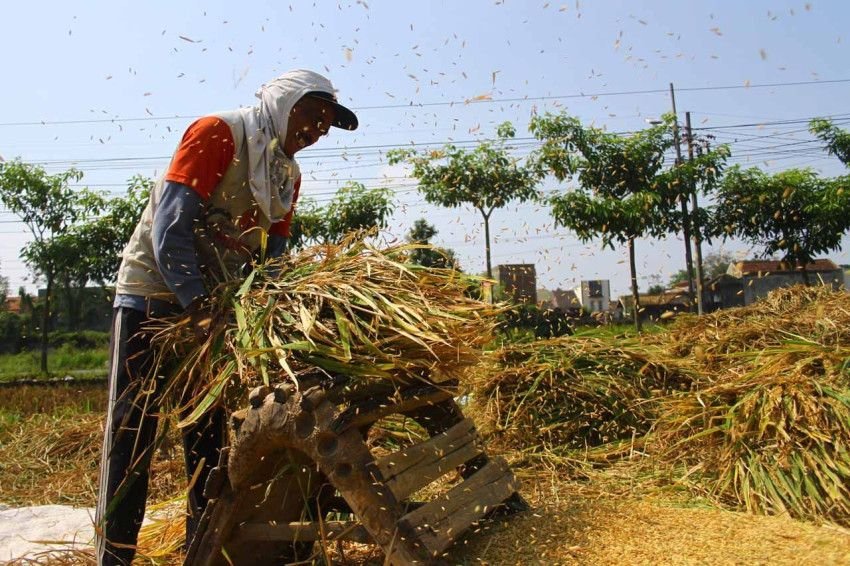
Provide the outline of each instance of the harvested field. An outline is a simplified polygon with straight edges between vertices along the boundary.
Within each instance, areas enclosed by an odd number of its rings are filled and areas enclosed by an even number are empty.
[[[636,341],[604,341],[573,336],[529,345],[509,346],[495,354],[495,371],[475,373],[473,395],[484,430],[492,430],[498,443],[541,461],[578,467],[604,464],[639,453],[653,455],[650,464],[670,475],[670,482],[688,486],[695,495],[703,496],[728,509],[792,516],[850,525],[850,332],[850,294],[823,287],[794,287],[773,291],[765,301],[743,308],[725,310],[701,317],[683,316],[670,331],[646,336]]]
[[[699,318],[683,317],[670,331],[632,341],[570,338],[515,346],[498,352],[493,365],[479,367],[470,381],[474,402],[465,410],[488,436],[488,452],[507,456],[522,483],[522,493],[533,507],[529,513],[488,523],[449,552],[451,564],[845,564],[850,562],[850,533],[847,528],[850,410],[848,389],[850,296],[821,289],[790,289],[772,294],[766,308],[733,309]],[[0,504],[60,503],[93,506],[103,407],[92,402],[86,408],[33,399],[34,391],[18,398],[30,409],[53,406],[53,414],[14,413],[0,431]],[[146,529],[140,552],[156,564],[179,564],[182,532],[179,497],[183,480],[180,450],[162,446],[154,466],[152,502],[172,511]],[[382,555],[372,546],[332,543],[324,550],[333,562],[342,564],[382,564]],[[92,554],[84,549],[61,558],[42,556],[30,564],[91,564]],[[384,434],[405,434],[390,426]]]
[[[105,384],[83,388],[63,386],[29,386],[0,388],[0,395],[6,404],[3,409],[13,416],[0,430],[0,504],[19,506],[58,504],[78,506],[93,506],[96,498],[99,463],[105,415]],[[154,501],[170,498],[180,490],[184,476],[182,457],[177,439],[172,434],[160,449],[153,463],[153,479],[151,487]]]
[[[680,507],[673,501],[654,498],[617,497],[584,492],[580,486],[565,484],[556,499],[552,493],[530,514],[491,528],[487,536],[476,539],[457,558],[494,565],[557,564],[595,565],[608,564],[788,564],[846,564],[850,557],[850,532],[838,528],[801,523],[785,517],[770,517],[731,512],[710,508]]]
[[[518,468],[523,494],[533,506],[531,512],[489,525],[450,553],[452,563],[475,564],[565,564],[588,565],[611,564],[846,564],[850,557],[850,532],[840,527],[799,521],[786,516],[767,516],[721,510],[656,477],[648,475],[638,461],[591,472],[582,479],[567,479],[560,469],[547,470]],[[94,484],[97,456],[84,447],[85,459],[64,451],[65,476],[87,477],[81,488],[55,481],[44,467],[38,481],[18,495],[8,488],[1,488],[0,503],[22,505],[70,502],[69,489],[74,491],[73,505],[94,506]],[[182,522],[178,516],[151,526],[142,542],[144,554],[159,555],[158,564],[179,564],[182,556],[173,547],[182,537]],[[171,461],[154,464],[152,502],[166,502],[179,493],[183,474],[179,448]],[[381,553],[372,547],[346,544],[341,549],[332,543],[328,548],[336,564],[382,565]],[[0,449],[0,463],[15,458],[28,461],[30,469],[37,470],[38,455],[29,453],[24,442],[4,443]],[[93,564],[92,552],[79,550],[62,558],[44,556],[16,564]],[[80,423],[99,452],[100,414],[92,414]],[[16,438],[45,433],[45,421],[30,418],[22,422]],[[0,487],[14,481],[14,469],[0,466]],[[69,416],[51,421],[57,428],[69,428],[78,418]],[[172,513],[179,513],[180,502],[171,504]],[[507,453],[515,462],[523,455]]]

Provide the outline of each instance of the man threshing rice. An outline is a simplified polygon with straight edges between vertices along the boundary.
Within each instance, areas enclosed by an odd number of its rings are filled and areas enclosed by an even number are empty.
[[[112,329],[108,408],[97,506],[98,564],[130,564],[144,512],[148,483],[148,469],[156,436],[159,395],[138,395],[154,361],[150,332],[143,328],[150,319],[183,312],[189,313],[196,338],[204,341],[213,323],[205,280],[220,279],[228,273],[239,272],[267,238],[267,256],[283,252],[302,178],[293,155],[328,133],[331,126],[354,131],[359,123],[352,111],[338,103],[330,80],[312,71],[296,69],[262,86],[257,93],[259,106],[213,114],[197,120],[186,131],[165,174],[157,184],[124,254],[118,275]],[[202,493],[208,471],[217,463],[224,438],[224,414],[220,411],[211,411],[182,432],[187,474],[195,479],[188,492],[187,540],[191,540],[206,503]]]

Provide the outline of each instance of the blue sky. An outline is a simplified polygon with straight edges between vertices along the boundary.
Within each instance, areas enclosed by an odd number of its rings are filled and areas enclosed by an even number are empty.
[[[440,209],[426,205],[401,167],[388,167],[383,152],[394,146],[482,140],[493,136],[497,124],[510,119],[523,139],[532,112],[566,112],[611,131],[633,131],[670,109],[668,83],[674,82],[680,119],[690,110],[694,125],[732,147],[734,162],[775,172],[791,167],[812,167],[827,175],[845,174],[843,166],[811,143],[804,120],[814,116],[832,116],[846,128],[850,122],[850,85],[849,78],[846,31],[850,4],[838,1],[786,2],[487,1],[245,2],[113,2],[4,2],[0,33],[5,81],[0,94],[0,157],[43,163],[51,173],[75,166],[84,171],[83,185],[120,194],[131,174],[160,175],[184,128],[196,115],[255,103],[254,92],[261,83],[291,68],[313,68],[333,79],[342,100],[357,111],[362,125],[355,133],[338,131],[299,155],[305,177],[304,194],[325,202],[347,179],[394,188],[398,204],[388,237],[402,237],[416,218],[425,217],[440,230],[435,243],[455,249],[467,271],[483,271],[483,231],[476,211]],[[627,292],[628,273],[625,250],[601,251],[598,243],[581,244],[566,230],[554,228],[546,208],[522,204],[493,213],[493,263],[535,263],[541,286],[570,288],[582,279],[609,278],[615,295]],[[654,277],[664,281],[684,265],[682,241],[672,238],[637,242],[638,271],[644,286]],[[9,277],[13,292],[23,284],[35,288],[17,254],[27,238],[12,215],[0,211],[0,274]],[[752,252],[739,242],[727,242],[723,249],[747,255]],[[830,256],[841,263],[850,263],[850,245]],[[564,188],[549,180],[544,190]]]

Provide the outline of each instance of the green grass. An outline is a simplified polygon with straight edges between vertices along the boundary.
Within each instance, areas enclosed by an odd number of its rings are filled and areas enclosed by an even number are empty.
[[[40,352],[36,350],[24,352],[17,354],[6,354],[0,355],[0,382],[22,379],[36,379],[48,377],[64,377],[69,375],[78,378],[105,378],[107,373],[108,351],[107,346],[90,349],[78,349],[66,344],[58,348],[50,350],[48,354],[48,376],[43,375],[40,370]]]
[[[576,329],[574,335],[582,337],[593,337],[603,339],[609,339],[638,336],[634,324],[610,324],[599,326],[581,326]],[[655,323],[644,322],[642,326],[642,334],[655,334],[669,330],[669,326]]]

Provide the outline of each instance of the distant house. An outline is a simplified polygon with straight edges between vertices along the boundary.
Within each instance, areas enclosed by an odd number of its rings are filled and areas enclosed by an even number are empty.
[[[806,284],[806,276],[810,285],[828,285],[835,289],[839,289],[844,285],[845,277],[844,271],[829,259],[817,259],[806,266],[805,271],[776,260],[745,260],[730,264],[726,274],[741,280],[743,291],[743,304],[748,305],[765,296],[774,289],[800,284]]]
[[[607,313],[610,309],[610,285],[608,280],[582,280],[580,287],[576,290],[576,294],[580,301],[583,309],[589,313]]]
[[[496,266],[499,283],[505,295],[513,298],[514,301],[528,303],[533,305],[537,305],[537,297],[536,272],[534,264],[505,264]]]
[[[578,317],[581,313],[582,305],[574,290],[568,290],[556,289],[551,292],[552,296],[551,299],[546,307],[553,309],[559,309],[571,317]]]
[[[8,311],[13,313],[20,314],[22,310],[22,304],[21,297],[8,297],[5,299],[4,310]]]
[[[640,318],[645,321],[657,321],[678,313],[689,311],[690,303],[687,288],[683,291],[676,289],[666,291],[660,294],[643,294],[639,295],[640,308],[639,313]],[[634,301],[632,295],[626,295],[619,298],[619,302],[622,308],[623,316],[630,319],[633,315]]]

